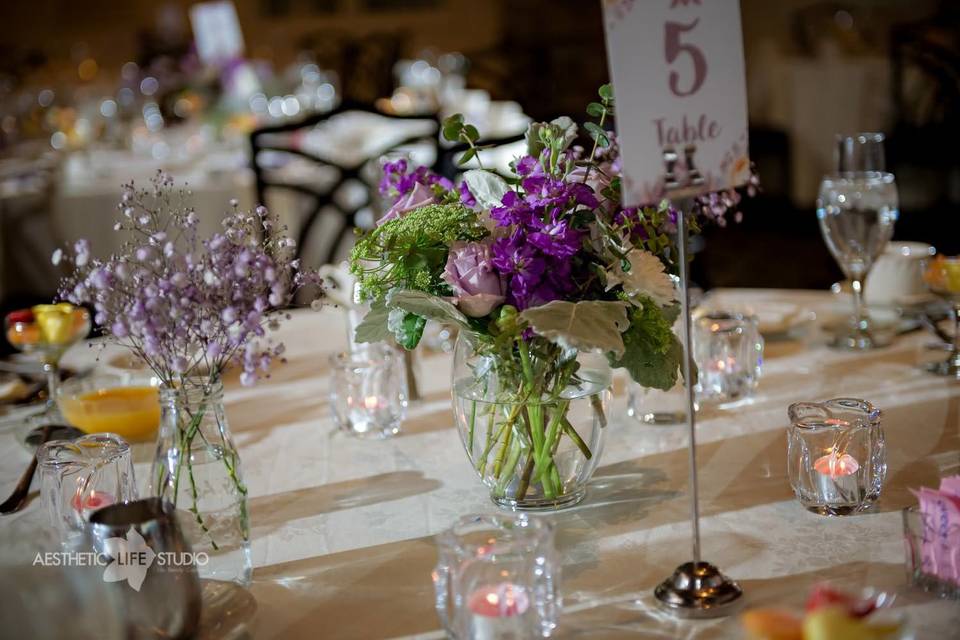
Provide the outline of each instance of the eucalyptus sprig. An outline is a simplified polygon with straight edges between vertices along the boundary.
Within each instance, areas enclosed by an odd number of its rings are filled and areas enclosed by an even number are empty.
[[[610,146],[610,140],[603,126],[608,116],[613,117],[614,99],[612,85],[608,83],[601,86],[598,91],[600,102],[590,102],[586,109],[588,115],[599,119],[599,123],[585,122],[584,127],[594,142],[582,182],[586,183],[591,170],[594,166],[596,154],[599,146],[606,148]]]
[[[476,158],[478,165],[483,168],[482,162],[478,152],[487,146],[480,146],[476,144],[480,138],[480,133],[474,125],[465,123],[463,114],[457,113],[443,120],[442,125],[442,135],[446,141],[466,143],[470,148],[463,153],[457,162],[461,167],[472,159]]]

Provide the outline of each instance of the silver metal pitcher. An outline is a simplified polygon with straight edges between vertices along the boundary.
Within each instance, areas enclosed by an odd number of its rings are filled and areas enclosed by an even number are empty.
[[[123,614],[130,638],[141,639],[158,638],[185,639],[194,636],[199,625],[201,609],[201,589],[195,563],[203,560],[194,556],[178,524],[174,509],[170,503],[155,497],[136,501],[111,505],[95,512],[90,516],[88,530],[94,550],[110,562],[103,576],[120,593],[124,608]]]

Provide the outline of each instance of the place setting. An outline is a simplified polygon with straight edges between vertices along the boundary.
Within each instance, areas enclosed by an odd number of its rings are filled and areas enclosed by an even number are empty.
[[[218,0],[178,6],[136,2],[111,19],[137,36],[108,44],[88,26],[109,19],[97,6],[77,24],[40,24],[12,37],[16,71],[0,74],[0,224],[9,231],[0,260],[0,309],[5,321],[0,376],[0,582],[1,638],[107,640],[286,638],[513,640],[537,638],[710,638],[737,640],[940,640],[960,630],[960,231],[954,221],[956,162],[934,150],[960,113],[922,109],[947,74],[919,74],[923,48],[960,46],[943,31],[959,17],[947,7],[876,9],[785,5],[774,12],[737,0],[650,2],[610,0],[592,5],[368,1],[300,3]]]

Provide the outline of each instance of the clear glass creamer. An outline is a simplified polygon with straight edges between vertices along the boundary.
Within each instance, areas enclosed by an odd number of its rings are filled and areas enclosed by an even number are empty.
[[[849,398],[838,398],[821,403],[805,402],[792,404],[787,411],[792,425],[788,429],[788,472],[793,490],[801,504],[810,511],[824,515],[847,515],[865,510],[871,507],[879,497],[886,473],[885,445],[880,419],[882,412],[867,401]]]

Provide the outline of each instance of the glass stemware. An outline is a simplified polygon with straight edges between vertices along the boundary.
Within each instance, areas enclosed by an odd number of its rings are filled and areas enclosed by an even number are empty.
[[[6,337],[10,344],[25,354],[33,355],[41,362],[47,381],[47,415],[56,414],[56,403],[61,377],[59,366],[60,360],[67,349],[88,335],[91,329],[91,319],[86,309],[66,303],[37,305],[31,308],[12,312],[5,317],[4,325]]]
[[[894,176],[884,170],[883,134],[867,133],[853,136],[838,136],[835,156],[836,172],[823,178],[817,202],[817,214],[822,234],[829,250],[852,285],[854,312],[846,331],[836,337],[834,345],[843,348],[859,350],[881,346],[870,332],[868,319],[863,310],[862,287],[866,275],[892,236],[894,224],[898,217],[898,194]]]
[[[941,362],[936,362],[927,366],[927,370],[938,375],[960,379],[960,256],[947,257],[941,255],[934,259],[926,271],[925,278],[931,291],[949,303],[952,309],[954,321],[954,329],[952,349],[947,359]]]

